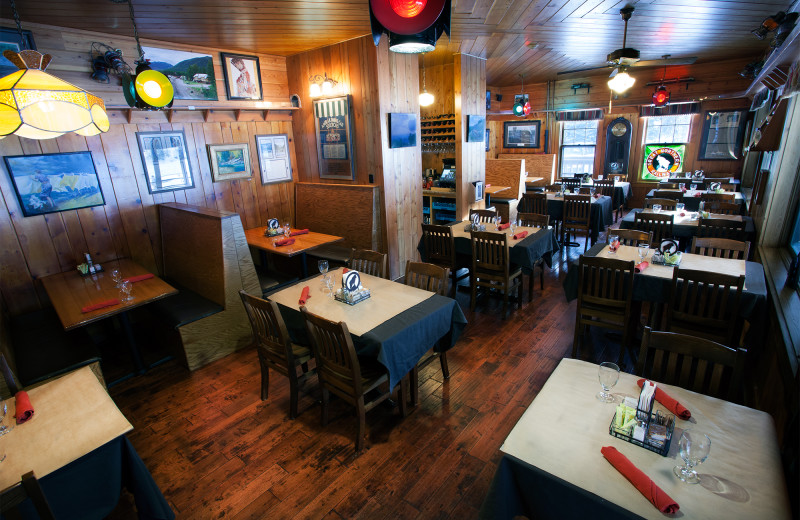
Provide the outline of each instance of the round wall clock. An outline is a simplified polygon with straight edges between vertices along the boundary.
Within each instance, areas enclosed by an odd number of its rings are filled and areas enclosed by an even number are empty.
[[[614,136],[619,137],[623,136],[627,131],[627,126],[622,122],[618,122],[612,126],[611,131]]]

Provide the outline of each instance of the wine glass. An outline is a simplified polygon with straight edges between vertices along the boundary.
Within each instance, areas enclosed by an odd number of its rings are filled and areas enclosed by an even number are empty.
[[[647,255],[649,247],[649,244],[646,242],[639,242],[637,248],[640,259],[640,263],[644,261]]]
[[[609,253],[615,254],[619,245],[619,237],[616,235],[609,235]]]
[[[123,302],[130,302],[135,298],[131,295],[133,287],[131,282],[127,280],[123,280],[119,285],[120,293],[120,300]]]
[[[655,213],[660,213],[662,209],[662,205],[658,204],[653,204],[652,208]]]
[[[283,227],[284,234],[285,238],[289,238],[290,236],[291,231],[290,224],[287,222],[286,222]]]
[[[493,221],[497,231],[500,231],[499,227],[501,224],[501,218],[498,214],[493,217]]]
[[[111,277],[112,279],[115,283],[115,287],[119,288],[122,278],[121,272],[117,269],[113,269],[111,272]]]
[[[330,298],[334,298],[335,291],[336,281],[334,277],[330,275],[326,275],[324,278],[327,293]]]
[[[676,465],[673,470],[674,474],[682,481],[686,483],[693,484],[699,483],[700,479],[696,472],[693,468],[706,460],[709,454],[711,445],[711,441],[708,435],[698,431],[688,430],[684,430],[679,440],[680,456],[686,462],[684,466]]]
[[[684,211],[685,207],[685,204],[681,202],[677,203],[676,204],[676,211],[680,212]]]
[[[598,376],[602,389],[596,396],[598,400],[608,403],[614,402],[614,397],[609,391],[618,383],[620,368],[615,363],[609,362],[604,362],[600,364],[598,371]]]

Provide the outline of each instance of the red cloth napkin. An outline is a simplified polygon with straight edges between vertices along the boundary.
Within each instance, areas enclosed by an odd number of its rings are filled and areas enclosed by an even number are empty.
[[[682,212],[678,215],[682,217],[686,216],[686,213],[685,212]]]
[[[527,236],[529,232],[525,231],[521,231],[521,232],[515,234],[512,238],[515,239],[521,239]]]
[[[617,240],[616,240],[610,244],[609,243],[609,247],[610,251],[614,251],[614,252],[618,250],[620,246],[620,242]]]
[[[498,226],[498,230],[502,230],[506,229],[510,227],[510,223],[505,223]]]
[[[679,505],[659,487],[643,472],[639,469],[626,457],[613,447],[609,446],[601,447],[601,452],[608,461],[613,466],[624,476],[660,511],[667,514],[673,514],[679,512]]]
[[[696,192],[694,195],[695,198],[697,198],[701,197],[701,193],[700,192]]]
[[[290,235],[291,236],[306,234],[310,233],[308,229],[304,229],[302,230],[296,230],[291,232]]]
[[[307,301],[310,297],[310,291],[309,286],[305,286],[302,290],[301,295],[299,301],[299,305],[305,305]]]
[[[597,193],[596,193],[592,196],[596,199],[599,199],[601,195]]]
[[[27,392],[23,391],[18,391],[15,396],[15,404],[16,410],[15,412],[16,424],[21,424],[32,418],[34,410]]]
[[[661,387],[656,386],[655,399],[676,415],[682,419],[687,420],[691,417],[691,412],[660,388]],[[641,388],[645,380],[644,378],[637,380],[637,385]]]
[[[126,278],[123,280],[130,282],[130,283],[134,283],[152,278],[154,277],[154,275],[149,273],[147,274],[139,275]]]
[[[344,267],[343,269],[342,267],[342,272],[343,274],[348,272],[349,270],[348,268]]]
[[[635,271],[636,273],[640,273],[644,271],[649,265],[648,261],[643,261],[635,266]]]
[[[116,305],[120,303],[118,299],[111,299],[86,306],[81,309],[81,313],[86,313],[90,312],[107,307]]]
[[[291,238],[287,238],[285,239],[279,240],[275,242],[275,246],[277,247],[281,246],[290,245],[295,243],[295,239]]]

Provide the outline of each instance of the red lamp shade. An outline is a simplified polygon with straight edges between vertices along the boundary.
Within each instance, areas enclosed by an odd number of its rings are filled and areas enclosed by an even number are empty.
[[[666,87],[662,85],[657,88],[653,94],[652,100],[654,106],[659,107],[664,106],[668,104],[670,99],[670,93],[668,92]]]
[[[531,111],[531,107],[530,103],[526,101],[522,107],[523,113],[525,116],[529,115]]]
[[[390,4],[393,11],[400,16],[406,18],[412,18],[418,15],[425,7],[427,3],[427,0],[390,0]]]

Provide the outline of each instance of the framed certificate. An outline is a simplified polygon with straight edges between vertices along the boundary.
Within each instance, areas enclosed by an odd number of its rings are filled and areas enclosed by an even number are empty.
[[[354,180],[355,164],[353,158],[352,135],[352,113],[350,105],[350,95],[313,101],[313,106],[317,145],[320,178],[331,179]]]

